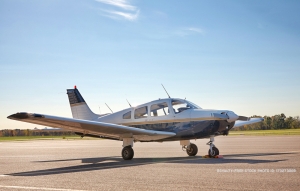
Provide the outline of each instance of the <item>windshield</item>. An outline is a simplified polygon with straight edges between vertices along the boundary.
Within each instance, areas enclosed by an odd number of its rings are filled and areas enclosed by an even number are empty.
[[[176,114],[188,109],[202,109],[198,106],[197,105],[185,100],[177,100],[173,99],[172,102],[172,106],[174,110],[175,114]]]
[[[185,101],[190,105],[193,106],[193,109],[202,109],[202,108],[195,104],[189,101]]]

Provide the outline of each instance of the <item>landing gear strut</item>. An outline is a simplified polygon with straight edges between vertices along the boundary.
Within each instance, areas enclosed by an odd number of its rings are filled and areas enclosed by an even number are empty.
[[[210,141],[206,144],[210,146],[210,149],[208,150],[208,154],[210,157],[214,157],[218,155],[219,155],[219,151],[217,147],[213,144],[214,140],[214,136],[211,136],[210,139]]]
[[[189,142],[191,141],[188,140],[182,140],[184,141],[180,141],[180,145],[181,145],[183,150],[186,150],[186,153],[190,156],[195,156],[197,154],[198,150],[197,146],[194,144]]]

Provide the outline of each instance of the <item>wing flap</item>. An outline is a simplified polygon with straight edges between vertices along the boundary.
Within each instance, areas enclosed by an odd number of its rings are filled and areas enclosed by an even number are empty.
[[[132,137],[140,141],[151,141],[163,139],[169,137],[177,135],[174,132],[158,131],[141,129],[122,125],[92,121],[77,119],[69,118],[54,116],[39,114],[32,113],[28,113],[22,112],[24,113],[19,113],[13,114],[7,117],[10,119],[41,125],[52,127],[59,128],[67,129],[85,134],[89,134],[106,136],[116,138],[122,140],[123,137]]]

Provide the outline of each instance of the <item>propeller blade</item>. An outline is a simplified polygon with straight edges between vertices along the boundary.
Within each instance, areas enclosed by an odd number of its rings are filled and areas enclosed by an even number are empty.
[[[237,120],[245,121],[249,121],[251,119],[249,117],[241,116],[239,116]]]

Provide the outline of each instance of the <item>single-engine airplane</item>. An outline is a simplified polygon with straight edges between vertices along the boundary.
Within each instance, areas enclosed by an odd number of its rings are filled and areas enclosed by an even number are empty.
[[[123,148],[121,153],[124,160],[131,160],[134,155],[133,146],[134,142],[149,142],[180,141],[183,150],[185,150],[189,156],[195,156],[198,151],[197,146],[189,141],[193,139],[211,138],[207,144],[209,147],[208,154],[212,157],[219,155],[219,150],[214,144],[214,137],[220,135],[228,135],[229,130],[236,127],[263,121],[263,118],[251,118],[240,116],[229,110],[219,110],[203,109],[195,104],[184,99],[172,98],[170,97],[149,102],[135,107],[131,107],[114,113],[99,115],[92,112],[78,90],[75,85],[74,89],[67,89],[67,91],[73,118],[55,116],[33,113],[21,112],[8,116],[9,119],[17,120],[50,127],[67,129],[73,131],[78,135],[95,137],[123,141]]]

